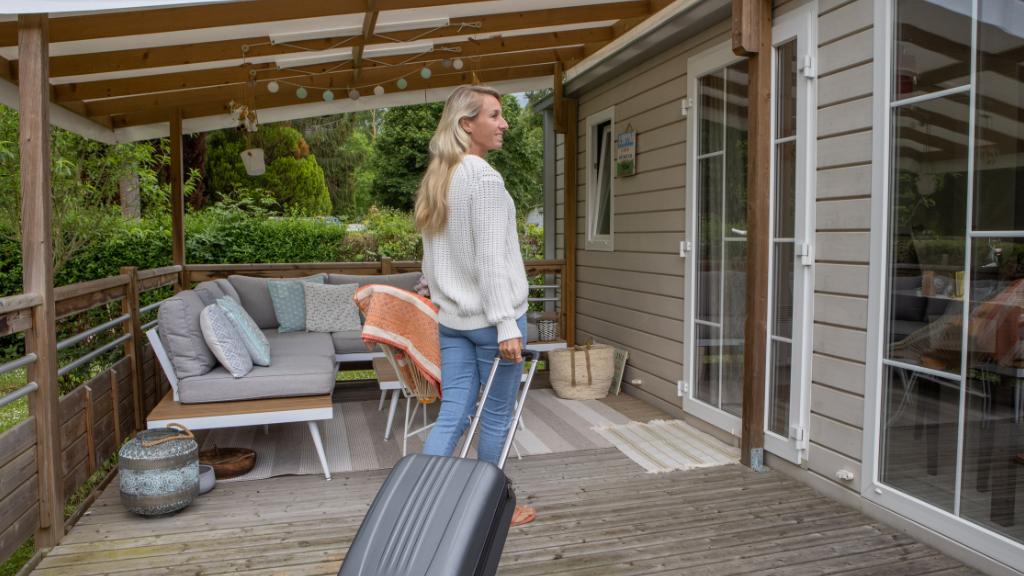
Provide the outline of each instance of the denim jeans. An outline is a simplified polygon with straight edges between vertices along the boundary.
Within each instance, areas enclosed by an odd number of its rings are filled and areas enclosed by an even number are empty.
[[[423,454],[450,456],[468,425],[475,408],[479,392],[486,381],[498,352],[497,331],[494,326],[464,331],[453,329],[440,325],[442,399],[439,415],[424,445]],[[478,448],[479,459],[497,464],[510,426],[522,372],[522,364],[501,360],[481,417]],[[526,335],[526,318],[524,314],[517,321],[521,333]]]

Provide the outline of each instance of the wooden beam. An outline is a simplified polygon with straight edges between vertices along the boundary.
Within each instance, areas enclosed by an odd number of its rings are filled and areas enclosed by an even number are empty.
[[[758,22],[759,6],[762,0],[732,0],[732,48],[735,55],[744,56],[755,53],[759,50],[760,42],[760,29]]]
[[[307,75],[290,70],[278,70],[271,64],[258,64],[196,71],[87,82],[62,84],[53,87],[53,99],[57,102],[82,101],[188,89],[245,84],[250,80],[249,70],[257,71],[258,87],[262,91],[269,80],[305,79]],[[472,39],[462,42],[435,43],[435,53],[456,49],[462,58],[489,56],[513,52],[577,46],[603,46],[614,38],[611,28],[605,27],[507,37],[498,37],[481,40]],[[399,65],[408,60],[408,56],[376,58],[381,64],[364,62],[363,69],[368,70],[373,68]],[[412,62],[434,61],[438,56],[427,54],[420,57],[414,58]],[[333,63],[328,65],[302,68],[311,71],[326,70],[337,65]]]
[[[565,293],[565,313],[566,323],[564,336],[569,347],[575,345],[576,256],[577,216],[578,129],[578,103],[577,99],[563,98],[565,108],[564,117],[566,122],[564,140],[564,168],[563,172],[564,196],[564,257],[566,265],[562,288]]]
[[[748,133],[747,248],[746,274],[747,282],[742,416],[741,463],[758,470],[763,467],[765,389],[766,385],[767,326],[768,310],[770,238],[771,230],[769,215],[770,206],[771,136],[772,47],[771,42],[772,16],[772,0],[757,0],[748,7],[757,10],[753,24],[757,27],[756,37],[759,43],[749,60]]]
[[[566,130],[566,110],[564,98],[564,68],[562,62],[556,62],[555,65],[553,79],[553,100],[552,104],[554,123],[554,130],[556,134],[565,134]]]
[[[244,46],[246,58],[272,56],[332,48],[344,42],[346,46],[363,45],[362,37],[337,37],[274,45],[264,36],[191,44],[72,55],[51,58],[51,76],[56,77],[180,65],[242,58]],[[475,36],[507,31],[561,25],[581,24],[649,15],[649,5],[643,1],[632,0],[615,3],[463,17],[451,19],[449,26],[441,29],[422,29],[389,33],[390,38],[401,41],[440,39],[452,36],[453,31],[462,30]],[[388,38],[375,37],[368,44],[392,43]]]
[[[508,67],[497,67],[485,69],[465,69],[461,71],[434,75],[428,80],[424,80],[419,75],[409,76],[407,90],[417,90],[446,87],[472,83],[474,71],[482,82],[493,82],[547,76],[553,73],[553,64],[535,64],[526,66]],[[115,126],[122,127],[160,122],[165,116],[165,110],[149,110],[140,113],[114,117]],[[182,109],[182,118],[191,118],[215,115],[224,112],[223,105],[213,103],[190,106]],[[300,103],[293,101],[277,101],[274,106],[260,105],[261,110],[281,106]]]
[[[185,219],[183,180],[184,176],[183,162],[182,115],[180,108],[176,108],[171,111],[169,122],[170,158],[171,208],[172,224],[172,264],[184,267],[186,263],[186,259],[184,239],[184,217]],[[186,289],[190,286],[179,285],[178,289]]]
[[[304,0],[300,2],[282,2],[278,0],[252,0],[245,2],[220,3],[207,5],[143,10],[111,11],[87,15],[62,17],[51,20],[51,42],[63,42],[122,36],[174,32],[228,26],[361,13],[366,10],[366,0]],[[434,7],[439,3],[431,0],[378,0],[380,10],[392,10]],[[0,28],[0,47],[17,44],[17,27],[9,23],[1,23]],[[459,4],[480,1],[476,0],[443,0],[443,4]]]
[[[19,58],[19,141],[22,203],[21,207],[23,279],[23,293],[40,295],[41,303],[32,309],[32,326],[25,334],[26,353],[36,353],[38,360],[27,368],[27,380],[38,383],[38,391],[30,396],[30,411],[36,421],[36,456],[40,519],[35,542],[37,549],[45,550],[58,544],[64,533],[61,443],[54,298],[51,229],[50,143],[48,57],[48,17],[44,14],[22,15],[17,19]]]
[[[362,36],[363,44],[354,47],[352,52],[353,74],[353,83],[358,83],[362,69],[362,58],[364,45],[372,40],[374,36],[374,32],[379,13],[376,7],[376,0],[367,0],[366,12],[363,23]]]

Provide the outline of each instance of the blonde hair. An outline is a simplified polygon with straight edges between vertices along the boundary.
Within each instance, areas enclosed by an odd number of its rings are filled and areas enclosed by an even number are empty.
[[[448,189],[453,172],[460,162],[471,144],[470,136],[461,126],[460,121],[465,118],[473,119],[480,113],[485,95],[490,95],[500,100],[500,94],[490,87],[465,85],[456,88],[447,100],[439,124],[429,143],[430,161],[416,194],[415,209],[415,224],[420,231],[426,233],[437,233],[443,230],[447,223],[447,203]]]

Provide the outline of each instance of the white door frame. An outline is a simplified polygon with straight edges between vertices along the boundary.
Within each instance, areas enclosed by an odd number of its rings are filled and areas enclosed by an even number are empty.
[[[813,256],[814,252],[816,149],[812,144],[816,126],[816,100],[815,63],[817,59],[817,2],[810,2],[776,18],[773,28],[773,49],[796,38],[798,63],[797,88],[796,167],[794,241],[794,271],[789,426],[786,438],[769,430],[771,361],[770,347],[765,351],[765,450],[798,464],[806,459],[809,430],[809,414],[813,304]],[[770,188],[771,192],[770,215],[772,238],[775,238],[775,196],[776,186],[775,145],[777,121],[777,50],[772,51],[772,79],[771,116],[772,136]],[[773,325],[774,282],[769,280],[769,327]],[[769,251],[769,270],[774,273],[774,245]]]
[[[697,212],[694,208],[697,204],[697,165],[699,120],[698,79],[708,73],[731,65],[746,59],[733,54],[730,39],[687,59],[687,81],[688,109],[686,147],[687,192],[686,229],[687,246],[695,247],[687,252],[685,291],[684,353],[683,410],[737,437],[741,432],[741,418],[697,400],[694,395],[694,383],[693,349],[695,333],[695,303],[693,297],[695,293],[697,229]]]

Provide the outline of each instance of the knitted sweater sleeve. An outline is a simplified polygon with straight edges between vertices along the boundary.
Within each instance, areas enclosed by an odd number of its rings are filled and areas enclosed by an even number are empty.
[[[478,286],[481,292],[483,308],[488,322],[497,326],[498,342],[522,337],[516,322],[512,278],[507,257],[509,234],[515,232],[509,230],[510,222],[514,222],[514,216],[507,213],[509,209],[514,211],[500,175],[486,172],[480,179],[479,185],[473,194],[471,218]]]

